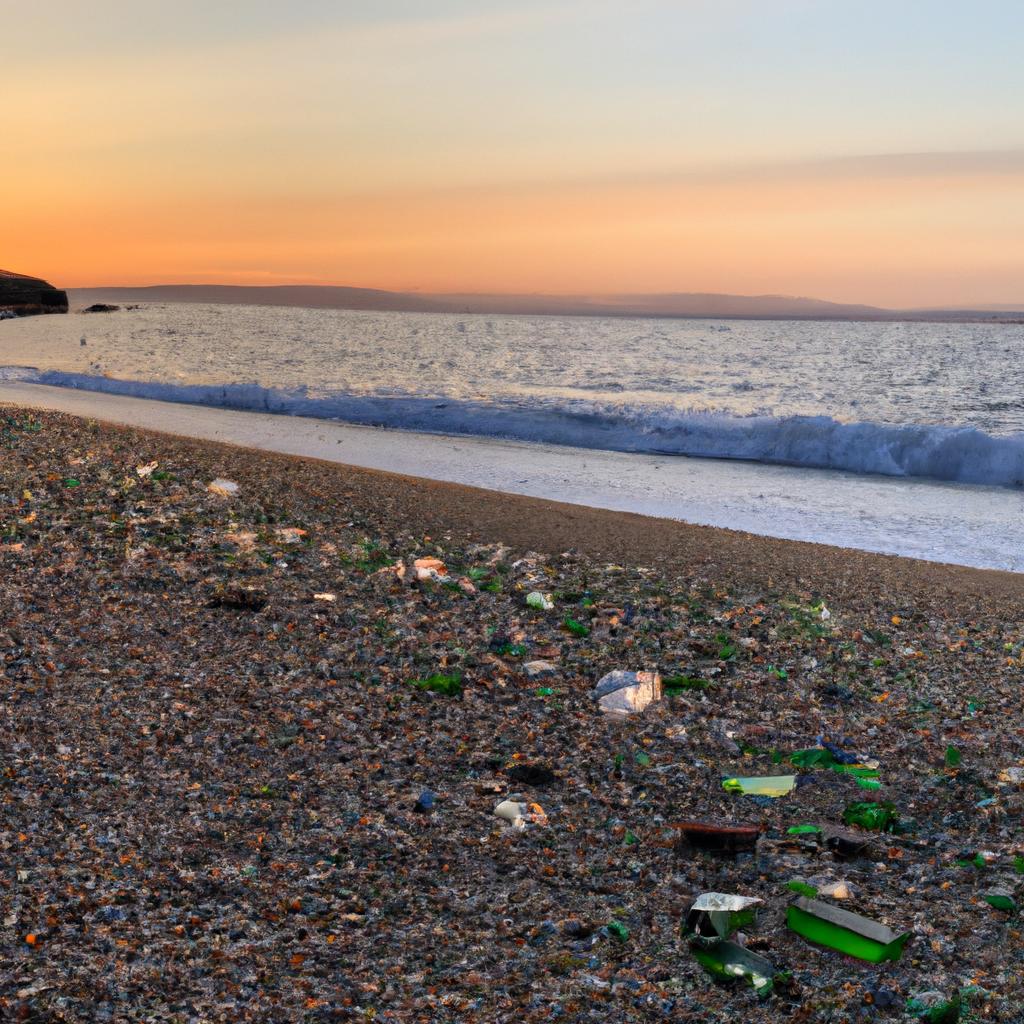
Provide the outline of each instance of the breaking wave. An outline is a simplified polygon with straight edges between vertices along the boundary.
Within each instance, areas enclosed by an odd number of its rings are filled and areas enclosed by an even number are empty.
[[[436,433],[472,435],[627,452],[739,460],[895,476],[909,476],[964,483],[1024,487],[1024,433],[997,437],[971,427],[838,421],[828,416],[738,416],[653,406],[637,407],[570,399],[536,399],[472,400],[399,394],[312,393],[308,388],[285,390],[250,384],[202,385],[137,381],[62,372],[0,367],[0,378],[142,398],[240,410],[344,421],[348,423]]]

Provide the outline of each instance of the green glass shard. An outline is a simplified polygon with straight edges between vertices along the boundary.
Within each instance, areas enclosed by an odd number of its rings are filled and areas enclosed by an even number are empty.
[[[959,859],[955,862],[958,867],[974,867],[982,870],[988,866],[984,857],[981,853],[977,853],[966,859]]]
[[[590,632],[589,628],[572,617],[565,617],[563,624],[566,630],[575,636],[583,638],[588,637]]]
[[[848,775],[860,780],[876,780],[880,778],[880,769],[859,765],[835,764],[830,767],[835,772]]]
[[[724,779],[722,784],[724,789],[729,792],[750,795],[774,797],[779,797],[790,793],[796,785],[796,775],[757,777],[736,777]]]
[[[955,747],[950,745],[946,747],[945,758],[945,763],[946,767],[956,767],[960,765],[962,758],[960,751]]]
[[[811,748],[795,751],[788,759],[796,766],[805,768],[819,766],[832,766],[835,762],[830,752],[823,748]]]
[[[1008,893],[997,891],[993,891],[984,895],[985,901],[995,909],[1007,913],[1013,914],[1017,912],[1018,906],[1013,897]]]
[[[953,1000],[940,1000],[924,999],[916,997],[909,999],[906,1005],[907,1012],[927,1024],[956,1024],[961,1019],[962,1005],[962,997],[958,994]]]
[[[873,963],[898,960],[910,936],[909,932],[898,934],[882,924],[856,914],[817,900],[800,897],[787,908],[787,924],[789,928],[809,941]]]
[[[892,832],[898,827],[899,819],[895,809],[895,805],[890,802],[881,803],[871,802],[854,802],[847,806],[843,814],[843,822],[849,825],[857,825],[865,829],[875,831]]]
[[[724,980],[742,980],[749,984],[760,997],[765,998],[771,993],[776,972],[772,964],[764,958],[729,940],[720,940],[709,945],[697,943],[691,945],[691,950],[695,958],[708,973],[717,978]]]
[[[791,827],[787,829],[787,834],[792,835],[801,835],[816,834],[820,835],[822,831],[819,826],[811,824],[805,824]]]
[[[846,764],[837,762],[831,752],[824,748],[809,748],[796,751],[790,756],[790,761],[799,767],[807,768],[816,767],[826,768],[839,773],[851,776],[862,789],[877,790],[881,788],[879,768],[867,764]]]
[[[495,649],[495,653],[501,656],[524,657],[528,652],[528,647],[522,643],[510,643],[503,644]]]
[[[410,685],[417,689],[429,691],[449,696],[458,696],[462,690],[461,674],[457,673],[451,675],[435,674],[425,678],[410,680]]]
[[[787,889],[799,895],[813,899],[818,896],[818,892],[817,888],[801,882],[794,880],[787,883]]]
[[[876,791],[881,789],[881,782],[876,779],[856,777],[855,775],[855,781],[860,788],[867,790]]]

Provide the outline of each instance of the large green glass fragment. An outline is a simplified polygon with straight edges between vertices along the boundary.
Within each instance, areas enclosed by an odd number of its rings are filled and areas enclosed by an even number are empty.
[[[856,914],[820,901],[801,897],[794,901],[787,909],[787,923],[789,928],[809,941],[873,963],[898,960],[910,935],[909,931],[898,935],[886,926]]]
[[[694,943],[691,947],[695,959],[713,976],[723,980],[732,980],[741,979],[747,982],[761,998],[765,998],[772,992],[775,969],[768,960],[731,941],[720,940],[711,944]]]

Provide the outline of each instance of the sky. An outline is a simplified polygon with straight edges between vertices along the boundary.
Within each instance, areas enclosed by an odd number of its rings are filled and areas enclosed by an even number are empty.
[[[710,292],[799,295],[900,307],[1024,302],[1024,5],[1017,0],[343,0],[89,0],[50,0],[43,6],[0,0],[4,52],[0,67],[0,267],[42,276],[63,287],[165,283],[336,284],[434,292],[529,292],[587,294]]]

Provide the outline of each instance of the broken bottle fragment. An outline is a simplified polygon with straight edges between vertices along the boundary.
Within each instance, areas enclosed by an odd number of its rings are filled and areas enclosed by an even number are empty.
[[[765,998],[772,992],[775,968],[768,960],[731,941],[722,939],[709,945],[694,944],[690,947],[696,960],[714,977],[724,980],[742,979],[748,983],[760,997]]]
[[[983,897],[986,903],[994,909],[1009,914],[1016,914],[1019,908],[1017,903],[1012,894],[1005,890],[992,890],[987,893]]]
[[[959,992],[954,998],[948,999],[939,991],[928,991],[912,997],[907,1002],[906,1009],[909,1014],[927,1024],[956,1024],[961,1018],[961,1013],[963,1006],[962,996]]]
[[[789,760],[798,767],[805,768],[821,767],[852,777],[861,788],[876,790],[881,786],[878,760],[853,754],[841,750],[833,744],[825,743],[823,746],[798,750],[791,754]]]
[[[781,797],[791,792],[796,784],[796,775],[787,775],[785,776],[757,777],[740,777],[724,778],[722,784],[724,789],[728,792],[754,796]]]
[[[849,825],[857,825],[867,830],[887,832],[895,831],[899,823],[899,819],[894,805],[890,802],[881,803],[871,802],[857,802],[849,804],[843,814],[843,822]]]
[[[721,853],[734,853],[754,850],[760,834],[760,827],[749,825],[727,825],[702,821],[684,821],[675,826],[682,834],[684,839],[694,848]]]
[[[789,928],[809,941],[873,963],[898,960],[910,935],[909,931],[898,935],[886,926],[862,916],[817,900],[799,897],[787,908],[787,924]]]
[[[704,893],[692,904],[685,921],[685,933],[704,939],[727,939],[743,927],[754,924],[756,920],[757,906],[764,901],[755,897],[718,893]]]
[[[822,831],[820,826],[812,824],[804,824],[791,827],[787,829],[787,835],[821,835]]]

